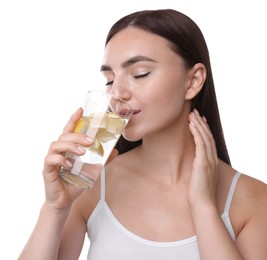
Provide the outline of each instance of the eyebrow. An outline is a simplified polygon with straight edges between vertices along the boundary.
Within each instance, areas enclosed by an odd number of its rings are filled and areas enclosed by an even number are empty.
[[[144,61],[155,62],[156,62],[155,60],[145,56],[139,55],[137,56],[135,56],[123,62],[121,65],[122,68],[126,68],[138,62]],[[107,65],[102,65],[100,69],[101,72],[106,71],[112,71],[111,66]]]

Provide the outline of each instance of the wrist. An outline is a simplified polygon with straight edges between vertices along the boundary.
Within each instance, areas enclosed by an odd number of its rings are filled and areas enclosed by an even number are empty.
[[[217,208],[215,204],[211,201],[206,201],[204,202],[191,203],[190,205],[191,207],[191,212],[193,217],[196,216],[201,215],[199,216],[212,215],[218,215],[219,213]]]
[[[60,208],[61,207],[56,207],[50,203],[45,201],[41,209],[41,213],[44,213],[42,214],[58,217],[63,217],[63,218],[68,216],[71,206],[70,204],[69,206]]]

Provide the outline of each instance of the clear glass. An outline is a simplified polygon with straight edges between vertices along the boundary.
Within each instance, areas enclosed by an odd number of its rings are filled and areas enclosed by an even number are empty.
[[[73,164],[72,168],[61,168],[60,173],[61,177],[66,181],[77,186],[82,189],[87,189],[92,188],[100,173],[127,124],[132,114],[132,108],[128,103],[121,99],[115,97],[111,94],[104,91],[92,90],[87,93],[82,118],[77,123],[74,132],[88,135],[90,138],[94,139],[94,143],[91,146],[85,147],[86,151],[84,155],[79,156],[69,152],[66,153],[66,158]]]

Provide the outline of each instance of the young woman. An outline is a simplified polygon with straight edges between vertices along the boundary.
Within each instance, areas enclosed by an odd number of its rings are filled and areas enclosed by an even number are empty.
[[[115,150],[97,182],[92,189],[83,191],[63,181],[58,174],[60,167],[70,164],[64,158],[65,152],[70,151],[77,154],[82,154],[77,145],[91,145],[93,141],[80,134],[74,134],[73,130],[82,113],[81,108],[71,117],[59,139],[52,143],[46,157],[43,172],[46,196],[35,228],[19,259],[78,259],[87,231],[90,241],[88,259],[131,260],[154,259],[197,259],[226,260],[236,259],[267,260],[267,193],[266,184],[241,173],[231,167],[220,121],[207,46],[199,28],[192,20],[183,14],[174,10],[153,10],[133,13],[119,20],[111,29],[107,37],[103,63],[101,70],[107,81],[107,91],[128,101],[134,109],[134,114],[117,146],[118,156]]]

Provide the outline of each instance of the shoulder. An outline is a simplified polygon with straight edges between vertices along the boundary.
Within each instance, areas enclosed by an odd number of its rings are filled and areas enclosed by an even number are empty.
[[[92,188],[90,189],[84,190],[80,196],[75,200],[71,209],[72,212],[76,212],[76,214],[80,216],[84,221],[86,223],[97,205],[100,199],[100,188],[101,178],[99,175],[99,177]]]
[[[234,202],[243,203],[246,205],[251,205],[251,207],[266,200],[267,192],[267,185],[263,182],[257,179],[252,177],[252,175],[248,175],[239,171],[240,175],[234,191]],[[235,175],[238,171],[227,165],[223,164],[220,168],[219,179],[219,184],[222,188],[225,197],[228,194],[231,184]]]
[[[236,184],[231,205],[230,206],[230,216],[236,235],[240,234],[246,225],[255,221],[258,221],[263,218],[267,219],[267,185],[261,181],[241,172],[241,174]],[[230,188],[231,184],[235,175],[237,171],[229,166],[224,164],[221,164],[219,176],[219,192],[218,192],[220,204],[220,210],[222,213]]]
[[[132,153],[130,151],[118,156],[110,162],[105,167],[106,174],[106,178],[105,185],[106,193],[111,193],[114,197],[120,190],[120,188],[127,188],[127,184],[126,186],[124,182],[128,182],[128,177],[129,168],[131,164],[128,155]],[[73,205],[71,211],[75,211],[80,217],[82,217],[85,222],[87,222],[92,213],[96,207],[100,199],[101,189],[101,176],[99,176],[96,182],[92,188],[84,191],[76,200]]]
[[[248,231],[249,236],[253,237],[257,231],[258,232],[265,230],[267,232],[266,224],[267,214],[267,185],[261,181],[250,176],[245,174],[242,174],[239,179],[234,196],[233,204],[232,219],[237,221],[237,219],[241,220],[238,230],[237,235],[246,233]]]
[[[250,176],[243,174],[242,174],[239,181],[238,185],[237,196],[237,200],[241,200],[244,201],[247,206],[249,206],[249,211],[250,213],[248,217],[252,217],[259,212],[265,209],[267,214],[267,185],[261,181]]]
[[[267,185],[261,181],[250,176],[245,174],[242,174],[238,182],[237,197],[237,199],[244,201],[246,201],[246,204],[251,206],[253,208],[258,206],[256,205],[263,203],[267,205],[266,201],[267,199]]]
[[[234,218],[236,219],[238,216],[243,219],[243,224],[240,228],[237,234],[237,246],[242,253],[242,256],[247,259],[267,259],[266,243],[267,227],[266,223],[267,215],[267,185],[261,181],[247,175],[243,174],[240,178],[237,188],[235,196],[235,207],[236,209]]]

